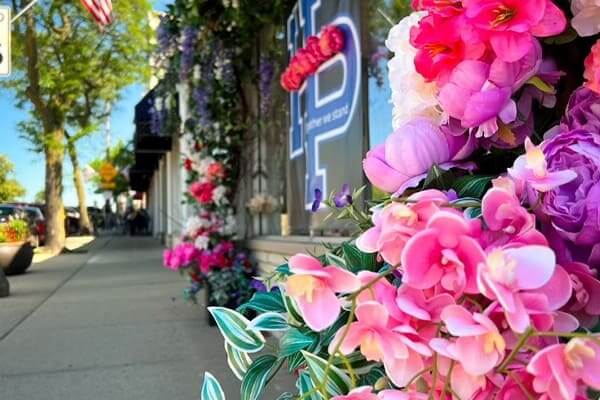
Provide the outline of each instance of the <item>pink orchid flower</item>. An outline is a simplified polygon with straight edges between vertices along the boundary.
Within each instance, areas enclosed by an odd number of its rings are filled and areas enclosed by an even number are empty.
[[[409,197],[407,203],[393,203],[380,210],[375,211],[372,218],[374,226],[360,235],[356,242],[357,247],[363,252],[372,253],[378,252],[386,262],[393,266],[399,265],[401,259],[401,255],[407,241],[419,231],[423,229],[428,219],[445,204],[449,201],[445,194],[437,190],[425,190]]]
[[[530,318],[524,303],[527,294],[543,287],[552,279],[556,269],[556,258],[554,252],[548,247],[536,245],[528,245],[519,248],[503,249],[495,249],[489,253],[484,263],[479,267],[477,276],[478,286],[481,293],[490,299],[498,301],[505,313],[506,319],[512,330],[518,333],[524,332],[530,325]],[[554,301],[553,294],[549,293],[548,301]],[[563,294],[557,294],[562,302]]]
[[[527,367],[527,371],[534,376],[533,387],[536,392],[546,394],[550,400],[574,400],[578,393],[578,383],[581,381],[590,387],[596,389],[600,389],[600,345],[591,339],[574,338],[566,344],[558,344],[547,347],[535,354]]]
[[[550,0],[463,0],[467,22],[474,27],[473,32],[466,31],[473,41],[489,40],[491,46],[497,56],[503,60],[509,62],[517,61],[526,55],[533,44],[534,37],[546,37],[556,35],[564,31],[566,24],[566,18],[563,12]]]
[[[516,120],[517,114],[516,102],[512,98],[512,86],[500,86],[490,81],[490,64],[482,61],[466,60],[457,65],[454,69],[447,84],[440,89],[439,100],[442,107],[449,115],[461,121],[462,128],[477,128],[476,136],[488,138],[495,134],[499,129],[498,118],[506,125]]]
[[[287,294],[296,300],[303,317],[308,326],[315,331],[321,331],[332,325],[339,316],[341,308],[341,300],[337,298],[336,293],[347,293],[358,290],[360,286],[360,281],[355,275],[348,271],[336,266],[323,266],[320,261],[313,257],[301,254],[297,254],[289,259],[288,264],[293,275],[288,278],[286,284]]]
[[[369,386],[363,386],[354,389],[350,391],[347,395],[341,395],[333,397],[331,400],[380,400],[377,394],[373,393],[373,388]]]
[[[441,317],[449,333],[458,338],[451,341],[446,339],[436,338],[429,343],[434,350],[441,350],[443,354],[454,360],[459,362],[467,373],[475,376],[484,375],[491,371],[505,357],[506,344],[496,325],[486,316],[480,313],[471,313],[463,307],[458,305],[450,305],[443,310]]]
[[[401,387],[406,385],[424,366],[423,356],[428,357],[432,355],[431,350],[425,344],[421,342],[419,336],[415,330],[408,326],[402,326],[394,327],[390,326],[389,314],[384,306],[376,302],[366,302],[359,305],[356,309],[356,315],[357,321],[352,323],[346,333],[344,327],[337,332],[329,347],[330,354],[339,346],[339,351],[343,354],[350,354],[358,347],[365,358],[369,361],[383,362],[387,374],[395,385]]]
[[[577,178],[577,174],[575,171],[567,170],[551,172],[547,170],[547,161],[543,151],[543,144],[539,146],[535,146],[528,137],[525,141],[526,153],[516,159],[513,167],[508,169],[509,175],[528,184],[534,189],[540,192],[548,192]]]
[[[394,390],[384,390],[378,393],[380,400],[425,400],[429,397],[426,393],[422,393],[414,391],[410,391],[402,390],[404,391]]]
[[[401,311],[414,318],[424,321],[430,321],[435,323],[440,322],[442,313],[445,308],[450,305],[455,304],[455,300],[450,294],[445,293],[434,294],[427,298],[423,290],[415,289],[407,285],[402,285],[397,291],[396,300],[396,304]]]
[[[438,211],[429,221],[426,228],[411,238],[406,245],[402,255],[403,275],[403,283],[417,289],[428,289],[438,285],[443,289],[458,295],[464,293],[478,293],[476,278],[478,264],[484,261],[485,255],[477,239],[474,235],[476,220],[468,222],[462,216],[450,211]]]
[[[361,304],[367,302],[377,302],[383,305],[386,309],[391,320],[390,324],[396,325],[403,324],[408,324],[410,321],[410,316],[402,312],[398,307],[396,303],[396,296],[397,288],[386,279],[381,279],[380,275],[374,272],[368,271],[361,271],[357,274],[362,286],[371,285],[369,289],[361,292],[357,298],[357,304]]]
[[[508,375],[506,379],[497,393],[495,399],[498,400],[530,400],[535,392],[533,388],[533,376],[525,371],[523,368],[512,372],[512,374]]]
[[[566,310],[577,318],[583,327],[592,328],[598,323],[600,314],[600,282],[597,278],[597,271],[591,269],[588,265],[577,262],[564,263],[564,268],[569,275],[573,285],[573,294],[571,299],[565,307]]]

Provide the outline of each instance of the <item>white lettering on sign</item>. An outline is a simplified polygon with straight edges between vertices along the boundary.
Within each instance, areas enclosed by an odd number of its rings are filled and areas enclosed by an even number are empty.
[[[5,77],[10,75],[11,71],[11,11],[10,7],[4,6],[0,6],[0,77]]]

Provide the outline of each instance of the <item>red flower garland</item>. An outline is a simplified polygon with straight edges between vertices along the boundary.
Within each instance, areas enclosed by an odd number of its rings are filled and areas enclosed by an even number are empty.
[[[344,34],[338,27],[331,25],[323,28],[319,37],[315,36],[311,36],[307,39],[306,46],[298,51],[292,58],[288,66],[281,76],[280,81],[282,87],[287,91],[297,91],[308,77],[316,72],[322,64],[333,57],[343,49],[344,45]]]

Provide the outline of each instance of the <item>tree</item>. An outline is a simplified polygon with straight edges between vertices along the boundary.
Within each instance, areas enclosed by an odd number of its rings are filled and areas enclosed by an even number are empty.
[[[54,251],[60,251],[65,244],[64,209],[62,199],[63,181],[63,165],[66,143],[66,129],[74,126],[80,129],[89,125],[101,114],[102,106],[106,101],[114,101],[123,87],[147,77],[151,30],[147,19],[151,8],[148,0],[133,0],[114,3],[115,22],[101,33],[81,3],[68,0],[41,0],[36,7],[19,19],[14,26],[13,39],[15,73],[6,85],[13,90],[20,106],[29,110],[32,118],[39,122],[41,129],[36,135],[45,155],[45,188],[47,212],[47,246]],[[12,0],[15,12],[27,4],[29,0]]]
[[[45,191],[46,190],[42,189],[35,194],[34,198],[34,202],[37,203],[44,203],[45,201]]]
[[[106,156],[99,157],[88,164],[97,172],[99,172],[102,165],[107,161],[112,163],[119,173],[115,179],[115,189],[111,191],[115,197],[122,193],[127,193],[129,190],[129,182],[125,172],[135,163],[135,157],[132,148],[132,143],[126,143],[120,140],[114,146],[109,149]],[[105,191],[101,187],[101,180],[98,174],[91,180],[97,187],[96,192],[101,193]]]
[[[12,177],[14,173],[14,164],[4,155],[0,154],[0,203],[8,202],[17,200],[26,194],[26,190],[17,180]]]

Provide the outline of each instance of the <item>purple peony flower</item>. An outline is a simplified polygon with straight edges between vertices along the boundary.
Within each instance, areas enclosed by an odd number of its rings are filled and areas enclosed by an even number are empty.
[[[572,94],[568,104],[566,114],[562,121],[560,126],[562,131],[569,131],[575,129],[583,129],[596,134],[600,134],[600,95],[585,87],[581,87]]]
[[[600,267],[600,131],[596,130],[575,129],[570,131],[562,131],[544,142],[543,149],[550,171],[567,170],[576,172],[577,177],[569,183],[559,186],[545,195],[543,201],[543,211],[551,223],[545,226],[546,233],[556,250],[561,263],[574,260],[588,263],[594,267]],[[583,122],[578,116],[568,115],[567,120],[582,126],[592,126]],[[582,109],[578,107],[576,113],[582,113]],[[594,107],[588,104],[588,110]],[[595,103],[600,106],[600,102]]]
[[[384,145],[377,146],[368,152],[363,162],[363,170],[373,185],[385,191],[400,196],[406,189],[418,186],[423,179],[425,179],[430,168],[435,165],[445,169],[456,167],[472,169],[473,164],[458,162],[470,155],[474,148],[473,137],[466,134],[455,136],[438,127],[435,123],[425,118],[418,118],[404,125],[388,136]]]

